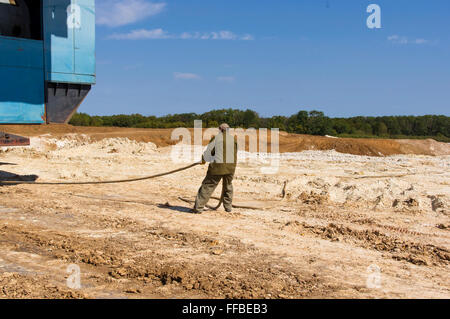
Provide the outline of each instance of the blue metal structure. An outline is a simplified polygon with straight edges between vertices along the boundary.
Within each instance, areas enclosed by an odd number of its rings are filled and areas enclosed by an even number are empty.
[[[0,0],[0,124],[24,124],[67,123],[87,94],[95,82],[95,7],[94,0]]]

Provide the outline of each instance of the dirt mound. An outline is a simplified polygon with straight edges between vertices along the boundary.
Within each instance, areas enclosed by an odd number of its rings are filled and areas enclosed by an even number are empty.
[[[433,140],[403,140],[338,138],[291,134],[284,132],[280,132],[280,152],[299,152],[307,150],[336,150],[337,152],[357,155],[376,156],[386,156],[396,154],[441,155],[450,155],[450,145],[446,143],[437,142]],[[171,139],[172,129],[143,129],[108,127],[79,127],[68,125],[0,125],[0,131],[4,131],[9,133],[32,137],[48,134],[55,138],[60,138],[68,134],[82,134],[88,136],[93,141],[97,141],[109,138],[126,138],[139,142],[151,142],[159,147],[163,147],[173,145],[178,142]],[[205,139],[204,144],[208,143]]]
[[[159,148],[176,144],[176,141],[171,140],[171,130],[167,129],[140,129],[130,128],[108,127],[81,127],[69,125],[0,125],[0,131],[31,137],[35,137],[48,134],[52,137],[59,138],[69,135],[84,135],[89,137],[91,141],[99,141],[108,138],[128,138],[137,142],[150,142],[155,143]]]
[[[414,140],[402,139],[397,142],[400,143],[402,151],[406,153],[415,152],[422,152],[424,156],[428,154],[435,155],[450,155],[450,150],[449,143],[438,142],[432,139],[422,140]]]
[[[286,198],[311,206],[318,205],[336,204],[356,208],[370,207],[375,210],[391,210],[401,212],[419,213],[421,211],[431,211],[448,214],[448,202],[445,189],[441,187],[435,190],[417,185],[417,179],[422,179],[431,173],[436,174],[435,180],[444,186],[448,177],[440,168],[449,166],[448,156],[438,156],[434,157],[395,155],[387,157],[364,156],[340,153],[334,150],[307,150],[300,152],[290,152],[279,154],[263,154],[238,151],[239,168],[237,179],[261,185],[272,185],[277,194],[265,195],[269,198],[276,198],[281,190],[283,184],[287,181]],[[31,139],[31,147],[20,147],[0,148],[0,153],[50,161],[58,163],[45,168],[53,173],[52,180],[102,180],[102,176],[122,174],[123,178],[138,177],[141,169],[134,171],[128,169],[130,160],[142,162],[145,171],[151,167],[147,164],[166,158],[170,148],[160,149],[152,142],[141,142],[125,137],[95,139],[89,134],[68,133],[58,137],[48,134],[41,135]],[[302,175],[295,174],[287,178],[268,174],[257,177],[242,171],[255,167],[259,169],[270,163],[270,158],[278,157],[282,161],[298,164]],[[310,170],[316,166],[328,174],[318,176]],[[16,176],[0,172],[0,177],[10,180]],[[419,172],[417,168],[423,166],[425,171]],[[344,166],[332,168],[333,163]],[[160,171],[159,166],[150,172]],[[288,137],[287,133],[282,133],[282,137]],[[110,169],[115,165],[120,165],[115,169]],[[313,137],[318,140],[327,138]],[[83,163],[82,167],[74,163]]]
[[[0,298],[11,298],[16,299],[20,298],[33,299],[83,299],[87,297],[83,294],[66,288],[62,288],[56,285],[49,283],[49,277],[32,275],[34,276],[28,276],[15,273],[7,273],[0,273],[0,294]],[[35,288],[39,286],[39,290]]]
[[[119,243],[111,244],[110,239],[85,238],[79,237],[73,238],[57,231],[45,232],[35,226],[24,229],[17,225],[0,227],[0,237],[7,243],[20,243],[20,250],[46,251],[51,257],[70,263],[84,264],[89,267],[98,267],[102,269],[102,282],[127,282],[126,286],[121,288],[127,293],[141,293],[145,286],[157,287],[174,285],[183,291],[197,291],[202,295],[226,298],[262,298],[267,295],[282,298],[286,295],[302,294],[307,295],[327,288],[316,278],[308,278],[280,269],[284,262],[268,256],[263,261],[257,261],[252,256],[246,260],[240,253],[247,251],[251,256],[254,249],[239,243],[238,252],[228,252],[226,259],[220,257],[232,242],[222,243],[206,236],[198,236],[188,233],[176,232],[163,228],[140,229],[145,234],[142,240],[150,240],[167,246],[166,254],[156,253],[147,250],[144,255],[132,256],[128,251],[130,246],[139,244],[123,240]],[[71,294],[71,290],[55,286],[41,285],[35,281],[22,280],[19,274],[0,274],[0,283],[4,282],[3,294],[8,297],[23,298],[30,294],[26,286],[40,286],[39,293],[50,298],[83,298],[83,294]],[[170,263],[162,261],[171,254],[170,249],[173,245],[193,246],[198,250],[215,257],[211,257],[198,262],[192,260],[189,262],[177,261],[174,256],[170,256]],[[22,281],[26,282],[25,286],[15,285]],[[133,225],[135,232],[142,225]],[[239,266],[230,262],[239,259]]]
[[[358,230],[348,227],[331,223],[326,226],[309,225],[305,223],[289,222],[283,227],[289,230],[303,234],[308,234],[318,236],[324,239],[329,240],[334,242],[339,241],[344,241],[351,242],[361,247],[375,250],[388,252],[392,254],[392,258],[398,260],[404,260],[411,263],[421,265],[427,265],[431,264],[440,265],[448,265],[450,262],[450,251],[442,247],[438,247],[429,244],[425,245],[404,240],[386,235],[377,230]]]

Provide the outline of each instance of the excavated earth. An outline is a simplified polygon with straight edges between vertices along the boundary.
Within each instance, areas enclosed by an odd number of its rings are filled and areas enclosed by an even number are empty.
[[[162,178],[123,184],[54,186],[50,185],[0,185],[0,298],[450,298],[450,148],[448,144],[431,141],[356,140],[292,135],[281,133],[279,157],[241,151],[235,179],[235,204],[257,208],[210,211],[197,215],[189,213],[190,205],[178,197],[193,199],[206,171],[206,166],[200,166]],[[150,175],[188,165],[174,159],[170,131],[102,128],[79,128],[68,126],[1,127],[2,131],[31,136],[31,147],[0,148],[0,180],[74,181],[123,179]],[[72,267],[79,267],[81,288],[67,284],[73,276]]]

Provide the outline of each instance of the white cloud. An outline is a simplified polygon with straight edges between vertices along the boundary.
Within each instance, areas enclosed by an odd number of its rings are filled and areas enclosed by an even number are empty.
[[[170,39],[193,40],[241,40],[245,41],[254,40],[254,36],[247,34],[239,36],[234,33],[230,31],[208,32],[184,32],[178,35],[167,32],[162,29],[137,29],[139,30],[134,30],[127,33],[115,33],[109,36],[110,39],[127,40],[154,39]]]
[[[166,6],[166,3],[155,3],[143,0],[104,0],[98,2],[96,13],[97,18],[96,22],[100,25],[105,25],[111,27],[116,27],[131,24],[152,16],[156,15],[162,12]]]
[[[197,80],[201,78],[199,75],[192,73],[184,73],[176,72],[174,73],[174,77],[175,79],[190,80]]]
[[[180,35],[180,39],[192,39],[192,34],[188,33],[189,32],[185,32]]]
[[[254,40],[254,37],[253,36],[249,34],[246,34],[244,35],[239,39],[245,41],[250,41]]]
[[[140,29],[138,30],[134,30],[128,33],[115,33],[109,36],[110,39],[123,40],[129,40],[150,39],[166,39],[170,37],[170,35],[162,29],[156,29],[150,30],[144,29]]]
[[[235,81],[235,77],[231,76],[221,76],[216,79],[220,82],[224,82],[231,83]]]
[[[213,33],[213,39],[231,40],[234,40],[238,37],[235,34],[229,31],[221,31],[218,33]]]
[[[409,44],[414,44],[421,45],[430,43],[430,41],[422,38],[413,39],[409,39],[408,37],[396,35],[392,35],[387,38],[388,40],[389,41],[396,44],[400,44],[404,45]]]
[[[224,30],[216,32],[192,32],[194,33],[186,32],[182,33],[179,37],[181,39],[190,39],[211,40],[240,40],[247,41],[254,40],[254,38],[251,34],[238,35],[230,31]]]
[[[413,42],[416,44],[427,44],[429,41],[428,40],[419,38],[420,39],[417,39]]]

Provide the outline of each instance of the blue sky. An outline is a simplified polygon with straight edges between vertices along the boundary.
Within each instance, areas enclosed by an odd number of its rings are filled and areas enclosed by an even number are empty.
[[[351,116],[450,114],[450,1],[446,0],[370,0],[188,0],[97,0],[97,83],[79,110],[94,115],[126,114],[163,115],[171,113],[195,112],[200,113],[213,109],[229,107],[242,109],[250,108],[265,116],[294,114],[301,109],[322,111],[331,116]],[[366,24],[368,4],[377,3],[381,8],[382,29],[369,29]]]

